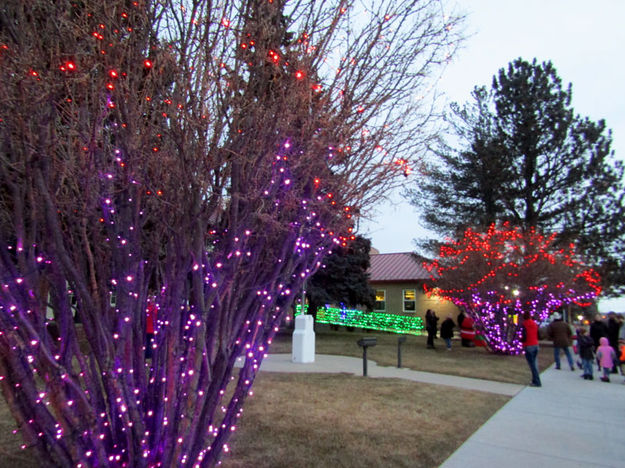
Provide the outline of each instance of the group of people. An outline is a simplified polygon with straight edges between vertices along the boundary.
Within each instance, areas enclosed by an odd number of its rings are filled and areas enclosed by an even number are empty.
[[[607,322],[603,321],[601,316],[597,314],[594,319],[589,328],[589,340],[585,340],[589,345],[592,340],[593,349],[598,366],[603,372],[602,381],[609,382],[610,374],[617,374],[623,360],[625,360],[621,348],[625,346],[625,326],[623,326],[623,316],[618,316],[613,312],[609,312]],[[593,357],[588,349],[585,349],[585,354],[592,361]],[[592,365],[589,372],[587,378],[592,379]]]
[[[625,349],[625,329],[622,325],[624,320],[613,312],[608,315],[607,323],[603,321],[601,316],[597,314],[588,330],[583,326],[578,328],[574,337],[571,327],[563,320],[561,313],[557,312],[552,315],[552,321],[546,329],[546,335],[553,343],[555,369],[561,369],[560,354],[565,353],[571,371],[575,371],[574,360],[570,350],[572,339],[577,338],[577,350],[580,360],[578,364],[583,372],[582,377],[587,380],[593,380],[593,369],[596,361],[599,370],[603,373],[601,380],[609,383],[611,373],[617,373],[621,363],[625,358],[625,352],[621,350],[619,346]],[[522,342],[527,360],[532,376],[531,386],[540,387],[541,383],[537,365],[537,356],[539,344],[539,326],[532,318],[530,313],[526,311],[522,325]]]
[[[460,312],[457,319],[457,324],[460,331],[461,342],[462,346],[471,347],[475,346],[475,341],[476,333],[474,329],[474,322],[472,318]],[[427,309],[425,316],[425,323],[427,334],[427,343],[426,345],[428,349],[435,349],[434,340],[437,334],[439,318],[433,310]],[[452,317],[452,314],[448,314],[447,318],[441,323],[440,330],[440,337],[445,341],[446,349],[451,352],[452,344],[452,339],[454,335],[454,329],[456,325]]]

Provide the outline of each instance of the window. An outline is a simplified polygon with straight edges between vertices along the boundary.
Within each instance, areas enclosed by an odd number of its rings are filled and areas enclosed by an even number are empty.
[[[385,290],[376,290],[375,293],[375,304],[374,309],[377,311],[385,311],[386,309],[386,294]]]
[[[416,308],[416,289],[407,289],[403,291],[403,312],[415,312]]]

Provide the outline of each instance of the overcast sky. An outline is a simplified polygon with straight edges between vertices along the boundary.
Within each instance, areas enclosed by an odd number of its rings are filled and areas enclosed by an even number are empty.
[[[525,0],[521,1],[483,0],[450,0],[445,3],[467,14],[466,27],[468,38],[452,62],[446,69],[436,89],[444,93],[448,101],[466,102],[470,100],[470,93],[475,85],[490,85],[495,74],[518,56],[530,62],[535,58],[540,62],[551,60],[564,84],[572,83],[573,98],[572,105],[576,113],[594,120],[605,119],[608,127],[613,131],[613,148],[618,158],[625,159],[625,52],[625,0]],[[373,220],[361,222],[359,232],[372,240],[373,246],[383,253],[413,251],[413,239],[422,232],[418,212],[396,193],[391,201],[379,207]],[[618,302],[604,303],[602,310],[608,308],[625,312],[625,300]]]

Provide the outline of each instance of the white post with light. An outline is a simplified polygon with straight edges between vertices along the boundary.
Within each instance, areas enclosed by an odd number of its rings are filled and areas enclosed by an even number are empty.
[[[295,363],[310,363],[314,362],[315,356],[315,344],[314,321],[314,317],[308,314],[304,315],[305,297],[305,282],[302,293],[301,312],[295,318],[295,329],[292,338],[292,361]]]

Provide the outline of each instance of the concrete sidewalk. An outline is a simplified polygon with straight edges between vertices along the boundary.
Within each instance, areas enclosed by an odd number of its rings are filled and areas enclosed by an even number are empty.
[[[524,386],[478,379],[468,378],[425,372],[415,371],[404,368],[378,366],[374,361],[368,360],[368,368],[367,375],[372,378],[397,378],[419,382],[456,387],[466,389],[513,396],[522,390]],[[362,358],[316,354],[314,363],[292,363],[291,354],[273,354],[264,359],[261,365],[260,371],[316,373],[347,373],[359,375],[363,375],[363,362]]]
[[[486,468],[502,466],[508,468],[544,467],[555,468],[588,467],[625,467],[625,388],[623,376],[612,374],[610,383],[600,382],[596,372],[594,382],[580,378],[581,371],[557,370],[552,366],[541,374],[542,387],[538,388],[387,367],[382,367],[368,360],[368,376],[375,378],[396,378],[513,396],[507,403],[443,463],[442,468]],[[317,373],[347,373],[362,375],[362,359],[342,356],[316,355],[314,363],[292,363],[290,354],[268,355],[261,365],[261,371]]]
[[[625,386],[621,375],[612,375],[610,383],[600,382],[595,368],[595,381],[588,381],[580,378],[581,371],[557,370],[552,366],[541,374],[542,388],[526,387],[505,405],[444,462],[441,468],[478,468],[503,466],[509,468],[543,467],[558,468],[585,467],[625,467]]]

